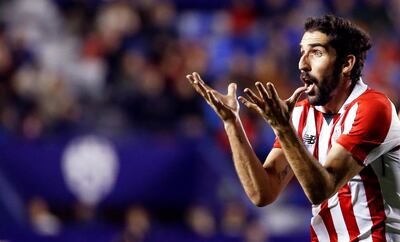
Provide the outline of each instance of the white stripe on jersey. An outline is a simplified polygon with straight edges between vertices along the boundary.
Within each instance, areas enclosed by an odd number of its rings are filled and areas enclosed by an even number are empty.
[[[311,220],[311,226],[312,226],[319,241],[323,242],[324,241],[330,241],[330,239],[329,234],[321,217],[322,216],[316,215]]]
[[[338,197],[338,193],[335,194],[335,195],[328,200],[328,207],[330,207],[331,214],[334,226],[338,236],[338,241],[349,241],[350,239],[344,219],[340,206]]]
[[[359,230],[359,241],[372,241],[371,228],[375,228],[374,233],[376,240],[381,240],[384,232],[387,238],[391,238],[400,233],[400,194],[399,190],[400,184],[400,166],[399,151],[390,151],[400,144],[400,122],[397,117],[394,106],[388,99],[371,89],[367,89],[365,84],[359,81],[349,97],[338,113],[340,115],[335,123],[337,127],[333,127],[334,121],[329,125],[323,119],[321,130],[317,132],[316,126],[321,120],[316,121],[314,109],[323,112],[321,107],[313,107],[306,100],[298,105],[302,105],[295,107],[292,116],[293,125],[297,132],[302,131],[299,135],[308,151],[312,154],[318,154],[318,159],[321,164],[325,163],[330,144],[334,144],[338,141],[352,153],[354,157],[363,160],[365,165],[370,164],[378,179],[381,189],[377,189],[374,176],[369,174],[361,179],[361,175],[356,175],[347,183],[349,191],[346,186],[346,194],[337,193],[327,201],[329,215],[326,221],[330,226],[330,217],[334,228],[327,228],[320,214],[322,205],[312,205],[313,218],[311,220],[312,229],[320,242],[330,241],[329,231],[336,231],[339,242],[350,240],[350,236],[357,235]],[[392,121],[387,119],[385,124],[375,121],[380,120],[380,116],[368,116],[368,109],[379,108],[386,101],[391,104],[392,114]],[[363,130],[366,126],[381,129],[378,133],[379,140],[369,139],[357,133],[359,129]],[[353,101],[367,91],[365,95],[369,95],[373,98],[379,98],[374,107],[370,107],[368,101],[369,96],[365,96],[355,103]],[[365,117],[377,117],[373,123],[360,123],[358,117],[368,120],[372,120]],[[385,104],[384,109],[385,113],[378,113],[382,115],[390,115],[386,110],[389,106]],[[390,125],[387,135],[384,130]],[[374,198],[383,196],[383,201]],[[386,225],[386,229],[382,227],[382,220]],[[365,182],[364,178],[374,180]],[[318,138],[318,147],[314,144]],[[349,135],[352,129],[356,132]],[[367,197],[373,200],[368,203]],[[353,210],[347,214],[349,208]],[[364,124],[375,124],[370,126]],[[371,212],[374,217],[371,219]],[[317,118],[320,118],[319,112]]]
[[[331,132],[332,131],[333,119],[330,124],[331,125],[328,124],[324,118],[323,117],[323,122],[319,137],[318,153],[319,157],[319,161],[323,166],[325,162],[327,157]]]
[[[360,238],[359,236],[360,241],[372,241],[370,228],[372,227],[373,223],[372,223],[369,209],[365,191],[364,185],[359,175],[355,176],[348,184],[351,192],[352,198],[353,209],[355,215],[365,215],[363,216],[355,216],[356,221],[360,232]]]
[[[292,122],[296,131],[296,133],[298,132],[299,128],[299,126],[301,114],[303,111],[304,107],[302,106],[298,107],[295,107],[292,114]]]
[[[321,210],[321,205],[312,205],[312,214],[313,216],[317,216]]]
[[[356,115],[358,107],[358,103],[355,103],[351,109],[350,109],[344,122],[344,129],[343,134],[348,134],[351,130],[353,126],[353,125]]]

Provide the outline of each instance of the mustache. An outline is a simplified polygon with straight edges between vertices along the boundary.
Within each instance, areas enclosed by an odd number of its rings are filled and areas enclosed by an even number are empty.
[[[317,78],[316,78],[307,72],[301,72],[300,74],[300,78],[303,82],[308,83],[316,83],[318,82]]]

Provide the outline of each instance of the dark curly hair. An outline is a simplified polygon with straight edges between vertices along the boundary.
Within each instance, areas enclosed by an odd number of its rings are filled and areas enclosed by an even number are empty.
[[[321,17],[311,17],[307,19],[304,26],[304,30],[307,32],[319,31],[327,35],[330,39],[329,43],[336,51],[337,55],[337,59],[336,63],[337,67],[341,67],[344,63],[345,59],[348,55],[354,55],[356,59],[355,63],[350,75],[353,85],[357,82],[361,76],[361,72],[363,68],[367,52],[372,47],[370,36],[363,30],[348,20],[332,15],[325,15]]]

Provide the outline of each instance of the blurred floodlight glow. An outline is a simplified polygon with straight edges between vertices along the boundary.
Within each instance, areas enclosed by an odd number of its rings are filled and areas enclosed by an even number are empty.
[[[101,201],[112,189],[115,183],[117,177],[119,165],[117,156],[115,150],[110,142],[105,139],[95,136],[86,136],[72,140],[65,150],[62,159],[62,169],[67,186],[74,195],[77,196],[78,200],[89,205],[95,205]]]

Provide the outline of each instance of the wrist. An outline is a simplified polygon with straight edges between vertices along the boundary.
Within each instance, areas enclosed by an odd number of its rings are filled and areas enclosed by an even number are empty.
[[[289,124],[283,125],[282,124],[278,126],[273,128],[274,131],[277,137],[281,137],[291,133],[295,133],[294,127],[293,126],[291,122],[287,123]]]
[[[225,120],[223,122],[224,127],[226,130],[232,127],[234,127],[238,125],[241,125],[241,121],[239,117],[236,117],[231,119]]]

